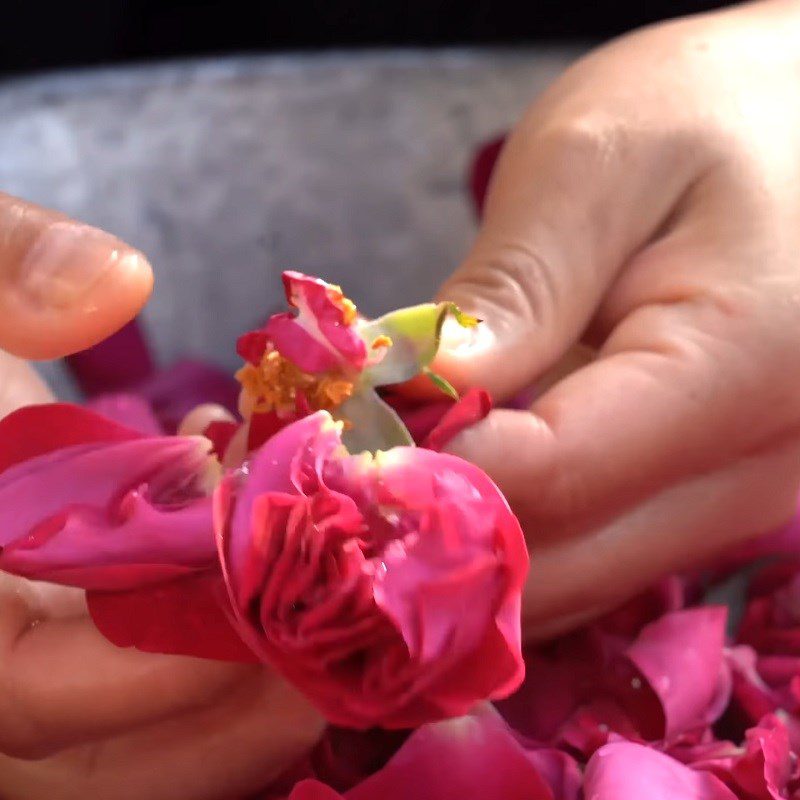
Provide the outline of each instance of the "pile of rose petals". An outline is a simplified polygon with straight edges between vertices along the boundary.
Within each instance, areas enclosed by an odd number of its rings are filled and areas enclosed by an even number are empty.
[[[745,613],[735,637],[727,636],[728,610],[723,606],[703,604],[700,582],[674,576],[590,626],[525,653],[527,676],[524,685],[507,700],[478,707],[469,716],[422,726],[403,739],[380,732],[358,733],[331,728],[313,752],[263,797],[297,800],[371,800],[493,798],[516,800],[768,800],[800,797],[800,772],[797,755],[800,744],[800,559],[767,567],[753,578]]]

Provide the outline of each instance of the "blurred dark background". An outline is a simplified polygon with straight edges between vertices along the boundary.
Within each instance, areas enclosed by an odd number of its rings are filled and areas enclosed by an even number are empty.
[[[729,3],[699,0],[607,0],[599,3],[576,0],[372,0],[285,0],[281,2],[232,0],[77,0],[73,2],[6,0],[2,5],[2,31],[0,35],[0,72],[6,74],[69,67],[224,53],[392,46],[429,46],[487,44],[515,44],[576,40],[587,42],[603,39],[656,20],[725,6]]]

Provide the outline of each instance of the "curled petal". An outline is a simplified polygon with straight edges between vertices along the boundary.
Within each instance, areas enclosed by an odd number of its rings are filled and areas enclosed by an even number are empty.
[[[313,278],[297,272],[288,271],[282,274],[287,300],[298,312],[296,317],[290,314],[279,314],[272,317],[265,329],[266,334],[280,353],[303,371],[314,374],[344,366],[360,372],[367,360],[367,346],[355,330],[356,312],[352,303],[343,296],[340,289],[317,278]]]
[[[596,800],[626,800],[636,798],[646,798],[650,800],[736,800],[736,796],[716,777],[708,773],[695,771],[666,755],[644,745],[621,741],[617,741],[604,746],[596,752],[587,765],[584,784],[584,796]]]
[[[96,589],[120,589],[138,586],[213,563],[214,553],[209,498],[205,497],[203,484],[209,467],[208,442],[203,438],[143,437],[82,409],[62,405],[24,410],[5,419],[0,430],[2,456],[8,466],[0,475],[0,568],[25,577]],[[30,430],[37,419],[50,433],[46,440]],[[60,438],[61,450],[52,448]]]
[[[663,729],[655,731],[658,738],[670,738],[698,727],[705,727],[719,716],[727,704],[729,686],[723,656],[727,610],[722,607],[709,606],[670,613],[645,627],[626,653],[627,658],[638,670],[658,698],[663,715]],[[642,727],[645,732],[653,733],[653,725],[644,723]],[[719,697],[721,679],[723,683],[722,698]]]

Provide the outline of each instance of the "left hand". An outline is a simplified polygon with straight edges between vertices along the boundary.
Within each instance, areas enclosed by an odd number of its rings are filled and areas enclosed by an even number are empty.
[[[0,796],[5,800],[142,800],[227,800],[257,792],[316,742],[324,721],[302,696],[270,669],[151,654],[114,647],[101,636],[89,617],[83,591],[21,579],[0,572]],[[0,193],[0,349],[0,414],[0,418],[20,406],[51,401],[50,392],[23,358],[56,358],[94,344],[130,320],[147,300],[153,279],[145,257],[114,237]]]

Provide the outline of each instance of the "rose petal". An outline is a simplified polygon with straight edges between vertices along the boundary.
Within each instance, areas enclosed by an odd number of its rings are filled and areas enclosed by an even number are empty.
[[[169,433],[175,433],[184,417],[197,406],[207,403],[221,405],[232,413],[237,413],[239,385],[234,378],[225,372],[209,364],[191,360],[183,360],[166,369],[153,374],[145,381],[134,387],[135,392],[148,401],[164,429]]]
[[[70,356],[65,359],[68,366],[74,375],[81,389],[86,395],[91,396],[104,392],[112,392],[132,389],[135,385],[145,380],[152,374],[154,367],[149,348],[138,320],[133,320],[117,332],[99,344]]]
[[[318,412],[285,428],[270,438],[266,445],[256,452],[247,468],[249,475],[258,474],[258,480],[246,480],[238,497],[233,517],[230,523],[232,534],[224,553],[224,560],[228,563],[232,581],[236,583],[238,575],[242,574],[250,544],[250,520],[254,503],[259,495],[269,492],[279,492],[290,493],[294,491],[291,466],[298,454],[310,441],[314,441],[322,448],[332,449],[339,446],[338,428],[326,412]]]
[[[405,744],[383,769],[346,793],[347,800],[462,800],[466,798],[502,798],[506,800],[557,800],[548,781],[491,707],[484,706],[472,715],[444,722],[426,725],[414,732]],[[566,794],[562,800],[570,800],[574,795]]]
[[[312,779],[306,779],[296,784],[291,793],[288,800],[343,800],[343,796],[334,790],[319,781]]]
[[[218,420],[210,423],[203,432],[204,437],[211,441],[213,446],[212,453],[221,460],[224,456],[231,441],[239,429],[241,424],[231,421]]]
[[[519,684],[525,669],[520,654],[520,594],[527,575],[527,550],[521,529],[496,486],[476,467],[456,457],[418,448],[395,448],[382,454],[351,456],[341,450],[340,429],[322,412],[292,424],[271,438],[236,475],[225,479],[215,494],[215,518],[220,558],[242,630],[249,644],[304,692],[331,721],[342,726],[404,728],[467,712],[480,699],[504,696]]]
[[[428,435],[436,426],[445,414],[454,404],[450,398],[442,396],[441,399],[420,401],[419,399],[408,397],[396,389],[392,390],[382,389],[379,393],[386,403],[396,411],[404,424],[411,434],[414,441],[418,445],[422,443]]]
[[[506,136],[501,136],[486,143],[477,151],[471,167],[469,179],[470,189],[478,217],[482,216],[484,203],[492,173],[506,140]]]
[[[748,724],[754,723],[764,716],[776,711],[779,706],[778,694],[766,684],[759,673],[758,666],[758,656],[752,648],[744,645],[740,645],[726,650],[726,658],[731,669],[733,680],[733,698],[737,707],[746,717]]]
[[[70,446],[94,443],[108,443],[129,441],[141,437],[138,432],[124,427],[89,410],[69,404],[50,404],[22,408],[0,420],[0,473],[15,465],[45,454],[54,452]]]
[[[605,745],[593,755],[587,766],[584,781],[584,795],[591,800],[704,800],[736,800],[736,796],[716,777],[704,772],[696,772],[668,756],[644,745],[619,741]]]
[[[87,592],[87,600],[90,613],[96,626],[105,637],[118,647],[134,647],[145,652],[178,655],[243,663],[259,663],[260,659],[245,645],[231,622],[227,594],[220,574],[216,569],[125,592]]]
[[[491,410],[492,406],[491,396],[484,390],[473,387],[456,402],[448,398],[421,401],[417,399],[408,397],[398,390],[385,390],[380,393],[385,402],[395,410],[410,433],[415,443],[427,449],[438,451],[444,449],[448,442],[462,431],[485,418]]]
[[[589,678],[597,676],[594,666],[597,662],[586,657],[584,653],[542,653],[537,650],[529,650],[525,653],[526,675],[524,682],[516,692],[507,698],[496,703],[498,709],[513,728],[536,741],[549,742],[554,740],[560,728],[570,717],[584,698],[584,687]]]
[[[670,613],[644,628],[634,643],[628,648],[626,656],[646,680],[660,701],[664,719],[662,737],[671,738],[686,731],[709,724],[721,713],[727,703],[713,703],[717,699],[723,668],[723,650],[727,612],[725,608],[709,606]]]
[[[270,318],[264,330],[268,338],[279,352],[303,371],[315,374],[342,367],[360,371],[366,362],[367,354],[366,345],[345,309],[345,302],[340,289],[319,279],[291,271],[285,271],[282,276],[287,300],[299,312],[296,317],[291,314],[278,314]],[[247,342],[248,352],[254,342]]]
[[[268,344],[269,340],[265,327],[247,332],[239,337],[237,341],[236,348],[237,354],[244,360],[255,366],[259,366]]]
[[[366,347],[344,309],[345,300],[339,288],[317,278],[311,277],[295,271],[286,271],[281,275],[288,303],[298,309],[300,322],[313,332],[319,331],[347,364],[358,370],[362,368],[367,355]]]
[[[472,388],[446,411],[434,428],[430,431],[423,441],[422,446],[430,450],[439,451],[445,448],[448,443],[465,429],[479,422],[488,416],[492,408],[492,398],[484,389]]]
[[[538,772],[550,787],[554,800],[578,800],[581,794],[582,774],[575,760],[565,752],[554,749],[538,749],[528,751],[527,756]]]
[[[144,582],[163,579],[172,569],[177,576],[189,568],[204,568],[215,561],[209,498],[202,497],[194,486],[208,466],[208,442],[202,438],[143,437],[81,408],[57,405],[20,410],[0,423],[0,455],[6,466],[0,477],[0,568],[26,577],[89,588],[116,590],[135,587]]]
[[[275,314],[268,322],[265,330],[266,336],[282,356],[294,364],[305,373],[318,374],[336,369],[341,364],[338,355],[302,326],[296,317],[289,313]]]
[[[787,789],[792,773],[792,756],[789,745],[789,736],[785,726],[776,716],[768,716],[746,734],[746,751],[744,757],[736,763],[730,773],[735,785],[759,800],[784,800],[788,795]]]
[[[105,418],[147,436],[162,436],[164,432],[149,403],[139,396],[132,394],[105,394],[96,398],[87,405],[90,409]]]

